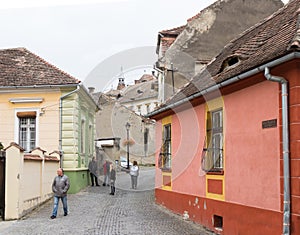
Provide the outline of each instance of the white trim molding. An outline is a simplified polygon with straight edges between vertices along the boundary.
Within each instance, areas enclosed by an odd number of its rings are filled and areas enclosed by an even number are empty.
[[[8,102],[14,103],[12,104],[19,103],[39,103],[43,102],[43,98],[12,98],[8,100],[10,101]]]

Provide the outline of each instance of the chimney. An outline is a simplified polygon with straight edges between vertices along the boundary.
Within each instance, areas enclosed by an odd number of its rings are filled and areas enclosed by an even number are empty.
[[[119,78],[119,84],[118,82],[117,90],[121,90],[126,87],[125,86],[124,78]]]
[[[90,94],[94,93],[95,89],[95,87],[88,87],[88,90]]]

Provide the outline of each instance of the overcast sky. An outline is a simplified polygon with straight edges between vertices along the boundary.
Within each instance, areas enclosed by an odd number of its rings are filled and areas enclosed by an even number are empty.
[[[187,19],[195,15],[204,8],[216,1],[213,0],[92,0],[8,0],[0,0],[0,7],[0,49],[24,47],[80,80],[84,81],[97,66],[117,54],[135,48],[155,48],[159,31],[184,25]],[[121,64],[116,64],[115,74],[120,72]],[[103,83],[107,82],[104,78]]]

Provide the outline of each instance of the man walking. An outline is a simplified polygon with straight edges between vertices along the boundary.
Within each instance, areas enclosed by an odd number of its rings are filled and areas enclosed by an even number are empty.
[[[96,185],[97,186],[101,186],[98,183],[98,165],[95,157],[93,157],[89,164],[88,168],[90,172],[90,174],[92,186],[94,186],[94,180]]]
[[[54,179],[52,185],[52,190],[54,194],[54,205],[52,214],[50,218],[53,219],[55,219],[57,215],[58,206],[59,202],[59,199],[61,199],[63,205],[64,215],[65,216],[69,215],[68,214],[67,197],[67,191],[69,190],[70,184],[68,176],[64,175],[63,169],[62,168],[58,168],[57,171],[57,175]]]

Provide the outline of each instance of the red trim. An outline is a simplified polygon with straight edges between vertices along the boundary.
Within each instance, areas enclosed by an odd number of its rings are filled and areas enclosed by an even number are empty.
[[[222,195],[223,193],[223,182],[222,180],[214,179],[208,179],[207,181],[208,193],[218,194]]]
[[[223,170],[221,171],[210,171],[205,174],[209,175],[224,175],[224,171]]]
[[[166,186],[170,186],[171,188],[171,176],[167,175],[163,175],[163,185]]]

